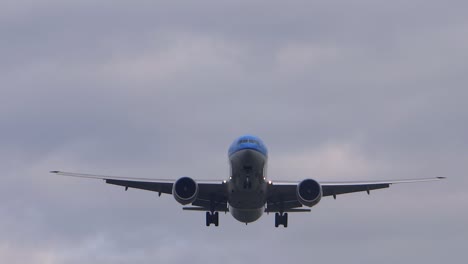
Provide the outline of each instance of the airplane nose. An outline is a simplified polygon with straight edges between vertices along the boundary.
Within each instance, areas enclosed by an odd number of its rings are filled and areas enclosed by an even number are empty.
[[[257,150],[251,149],[246,149],[242,150],[242,158],[243,162],[250,162],[250,161],[259,159],[261,155]]]
[[[254,156],[255,152],[254,150],[250,149],[246,149],[242,152],[244,152],[243,155],[246,159],[250,159]]]

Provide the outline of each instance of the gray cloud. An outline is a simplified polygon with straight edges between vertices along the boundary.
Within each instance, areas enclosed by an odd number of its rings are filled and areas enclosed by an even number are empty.
[[[468,51],[466,4],[461,1],[392,1],[337,1],[297,1],[291,3],[256,1],[177,3],[170,1],[77,1],[4,1],[0,6],[0,76],[1,168],[4,173],[0,187],[0,260],[10,263],[106,263],[203,262],[275,261],[324,261],[361,263],[409,261],[431,263],[461,260],[468,235],[465,225],[468,219],[466,186],[468,121],[466,62]],[[227,176],[226,151],[231,140],[243,133],[259,134],[270,148],[270,177],[274,179],[300,179],[311,176],[322,180],[376,179],[449,176],[446,182],[396,186],[379,192],[339,197],[336,201],[325,199],[309,214],[292,215],[288,229],[274,229],[271,214],[248,226],[237,222],[229,215],[221,216],[221,228],[205,228],[203,214],[183,212],[171,197],[158,197],[153,193],[108,186],[99,181],[72,179],[48,175],[47,170],[58,169],[115,175],[172,178],[187,175],[200,179],[222,179]]]

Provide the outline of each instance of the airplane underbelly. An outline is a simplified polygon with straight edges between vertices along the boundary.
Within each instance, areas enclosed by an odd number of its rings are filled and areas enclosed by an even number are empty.
[[[231,207],[230,205],[229,210],[232,216],[237,220],[244,223],[248,223],[253,222],[259,219],[262,215],[264,211],[263,208],[253,209],[242,209]]]
[[[267,185],[265,180],[264,169],[266,165],[266,157],[260,153],[254,150],[246,149],[233,154],[230,158],[231,170],[231,175],[228,187],[228,200],[230,207],[230,211],[234,218],[242,222],[251,222],[256,220],[262,215],[266,201],[266,191]]]

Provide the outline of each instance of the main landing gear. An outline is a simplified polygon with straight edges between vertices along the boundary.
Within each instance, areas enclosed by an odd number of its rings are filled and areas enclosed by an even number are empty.
[[[275,213],[275,227],[279,227],[277,226],[282,225],[286,228],[288,225],[288,213]]]
[[[219,222],[219,213],[217,212],[212,212],[214,213],[208,212],[206,212],[206,226],[210,226],[211,224],[215,224],[213,225],[218,226]]]

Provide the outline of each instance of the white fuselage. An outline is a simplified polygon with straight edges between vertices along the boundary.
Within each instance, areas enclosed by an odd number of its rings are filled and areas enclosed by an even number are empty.
[[[267,195],[266,169],[267,163],[267,157],[261,153],[253,149],[243,149],[232,154],[229,158],[231,173],[229,180],[227,184],[228,188],[228,196],[229,210],[233,217],[239,221],[247,223],[255,221],[260,218],[264,211]]]

